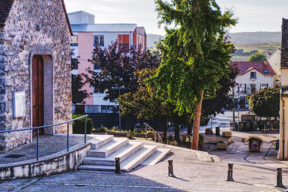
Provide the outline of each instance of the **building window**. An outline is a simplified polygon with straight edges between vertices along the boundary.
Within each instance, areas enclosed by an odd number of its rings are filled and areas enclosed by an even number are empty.
[[[250,75],[251,73],[250,79],[256,79],[256,72],[251,72]]]
[[[269,86],[267,85],[269,84],[261,84],[260,87],[261,90]]]
[[[100,36],[94,36],[94,46],[98,45],[103,47],[104,45],[104,36],[102,35]]]
[[[71,44],[69,45],[74,46],[78,46],[78,36],[72,36],[71,39]]]
[[[246,84],[239,84],[238,87],[238,92],[246,92]]]
[[[256,85],[255,84],[251,84],[251,94],[255,94],[257,90],[256,89]]]

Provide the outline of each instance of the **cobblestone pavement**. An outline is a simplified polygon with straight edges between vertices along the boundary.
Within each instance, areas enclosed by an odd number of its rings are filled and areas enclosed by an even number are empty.
[[[176,147],[172,147],[172,153],[166,159],[154,166],[140,166],[128,173],[120,175],[112,173],[81,171],[72,172],[56,175],[52,175],[47,177],[1,182],[0,187],[1,191],[23,191],[27,192],[34,191],[96,191],[173,191],[179,192],[186,191],[271,191],[287,191],[283,189],[278,189],[273,186],[276,184],[276,168],[272,168],[258,167],[253,164],[250,166],[234,163],[234,178],[235,182],[227,182],[226,180],[228,167],[226,162],[206,162],[198,160],[195,151]],[[168,177],[168,159],[173,160],[175,177]],[[288,185],[288,170],[283,172],[283,183]]]

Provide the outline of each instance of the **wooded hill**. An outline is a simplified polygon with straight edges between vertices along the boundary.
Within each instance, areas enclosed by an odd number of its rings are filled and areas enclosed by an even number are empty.
[[[231,41],[235,44],[239,45],[240,44],[255,44],[268,43],[281,42],[281,32],[244,32],[240,33],[230,33]],[[150,47],[155,48],[155,42],[158,42],[160,38],[161,39],[165,37],[165,36],[158,35],[152,34],[147,34],[147,47],[150,48]]]

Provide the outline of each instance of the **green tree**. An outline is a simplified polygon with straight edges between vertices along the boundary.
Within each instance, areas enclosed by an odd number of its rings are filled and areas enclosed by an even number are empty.
[[[248,97],[248,100],[250,108],[257,116],[262,117],[275,117],[275,120],[278,116],[279,118],[280,104],[279,106],[280,100],[280,89],[278,88],[266,88]]]
[[[257,61],[261,61],[262,62],[267,61],[267,58],[261,53],[255,53],[251,55],[250,54],[248,61],[252,61],[250,62]]]
[[[75,104],[83,104],[83,100],[88,97],[89,97],[89,94],[85,91],[87,90],[81,90],[84,84],[83,78],[78,74],[76,75],[72,74],[72,103]],[[79,62],[77,58],[73,58],[72,55],[73,55],[71,52],[71,70],[76,69],[78,68]]]
[[[212,98],[215,94],[217,87],[219,89],[218,80],[229,73],[229,65],[230,55],[235,49],[233,45],[229,42],[229,38],[226,36],[227,28],[236,24],[236,20],[232,18],[233,14],[229,11],[225,11],[223,14],[215,0],[172,0],[170,4],[161,0],[156,0],[156,10],[158,11],[159,23],[169,25],[173,23],[177,26],[171,29],[165,28],[167,34],[165,38],[157,47],[163,52],[162,61],[159,69],[155,77],[151,78],[148,82],[155,82],[158,87],[158,95],[162,95],[167,92],[167,101],[175,104],[180,115],[186,112],[194,112],[193,137],[192,148],[198,150],[199,131],[202,103],[203,98]]]

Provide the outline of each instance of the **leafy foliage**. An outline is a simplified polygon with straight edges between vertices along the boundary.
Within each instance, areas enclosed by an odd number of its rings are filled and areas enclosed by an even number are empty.
[[[280,107],[279,105],[280,101],[280,89],[278,88],[267,88],[263,89],[256,93],[248,97],[248,100],[250,108],[257,116],[264,117],[279,117],[279,113]]]
[[[234,104],[233,100],[228,94],[232,87],[235,87],[235,79],[239,72],[237,65],[233,64],[229,66],[230,72],[228,77],[224,76],[218,81],[218,83],[221,87],[216,91],[216,96],[211,99],[203,100],[202,109],[202,116],[207,117],[213,115],[215,116],[218,113],[223,113],[223,109],[230,109],[232,108]]]
[[[84,82],[82,78],[79,74],[75,75],[72,74],[72,103],[75,104],[83,104],[83,100],[88,97],[89,97],[89,94],[87,94],[86,90],[81,90],[84,84]],[[71,56],[71,68],[72,70],[77,68],[79,62],[77,58],[72,58]]]
[[[154,53],[142,51],[141,48],[135,50],[131,48],[129,53],[125,53],[123,47],[118,47],[117,40],[116,42],[104,49],[100,48],[97,44],[93,52],[92,59],[91,61],[96,67],[101,69],[101,72],[94,72],[93,69],[88,69],[89,73],[93,76],[86,75],[87,80],[89,81],[91,86],[95,87],[95,89],[102,92],[106,90],[107,95],[105,96],[104,100],[108,100],[113,103],[119,96],[119,89],[120,87],[120,95],[130,92],[133,93],[137,90],[138,85],[137,81],[138,79],[134,72],[147,68],[152,69],[159,66],[160,60],[160,56],[159,52],[154,52]]]
[[[257,53],[250,55],[250,56],[248,60],[249,61],[263,61],[261,62],[266,61],[267,61],[267,58],[261,53]]]
[[[161,0],[156,0],[156,9],[158,12],[159,24],[169,25],[173,23],[178,27],[170,29],[166,28],[166,37],[158,46],[163,55],[161,64],[159,69],[154,77],[150,79],[150,82],[155,82],[159,89],[157,90],[159,95],[167,94],[167,101],[176,104],[176,109],[180,115],[185,112],[191,112],[195,109],[194,121],[193,148],[198,149],[199,131],[203,93],[205,98],[211,98],[215,95],[216,91],[219,87],[218,81],[224,76],[229,75],[229,62],[231,55],[235,50],[234,46],[230,43],[229,39],[226,35],[226,29],[236,24],[236,20],[232,19],[233,15],[230,11],[226,11],[222,14],[221,10],[215,0],[197,0],[193,1],[187,0],[172,0],[170,4]]]
[[[84,134],[85,132],[85,119],[81,119],[74,121],[73,126],[73,133],[76,134]],[[86,132],[88,134],[90,134],[93,127],[93,121],[91,119],[87,117],[87,122],[86,122],[87,127]],[[83,113],[82,115],[80,114],[72,114],[72,119],[73,119],[83,116]]]

